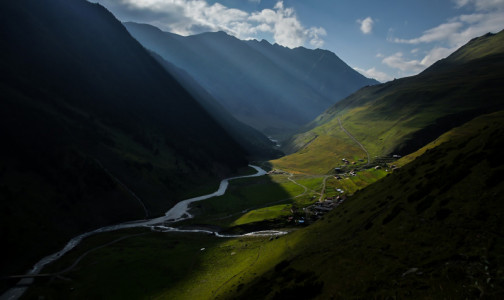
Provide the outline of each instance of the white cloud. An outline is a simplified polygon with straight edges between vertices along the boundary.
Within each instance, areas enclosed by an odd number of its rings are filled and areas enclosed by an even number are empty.
[[[409,60],[405,58],[402,52],[398,52],[394,54],[383,59],[382,62],[383,63],[392,68],[398,69],[409,74],[415,73],[420,71],[424,69],[426,67],[418,60]]]
[[[393,79],[393,77],[383,72],[379,71],[374,67],[371,68],[367,70],[356,67],[352,68],[365,76],[369,78],[373,78],[381,82],[385,82],[389,81]]]
[[[413,44],[428,43],[436,41],[445,40],[457,32],[457,30],[464,25],[460,22],[454,22],[450,23],[442,24],[434,28],[428,30],[423,33],[423,35],[417,38],[409,39],[403,39],[395,38],[393,42],[400,43]]]
[[[504,1],[502,0],[456,0],[452,1],[454,2],[457,8],[459,8],[467,6],[473,6],[476,10],[480,11],[489,10],[500,9],[500,10],[504,9]]]
[[[319,48],[323,46],[324,42],[324,39],[323,41],[322,36],[326,36],[327,34],[324,28],[320,27],[317,28],[313,27],[309,29],[308,30],[308,36],[310,39],[310,45],[311,45],[316,48]]]
[[[504,0],[453,0],[457,8],[465,8],[469,10],[473,10],[473,13],[463,14],[450,19],[446,22],[425,31],[419,36],[411,39],[391,38],[388,40],[398,43],[414,45],[420,45],[425,44],[431,47],[423,59],[419,60],[406,58],[401,52],[396,53],[388,57],[384,58],[382,62],[388,66],[412,74],[423,70],[431,65],[438,60],[446,57],[465,44],[472,39],[490,32],[498,32],[504,28]],[[415,49],[411,50],[411,54],[416,54],[419,50]]]
[[[403,71],[405,75],[412,75],[422,71],[437,61],[446,57],[457,49],[455,46],[455,48],[435,47],[426,54],[423,59],[419,60],[415,59],[409,59],[405,58],[403,52],[398,52],[390,56],[384,58],[381,62],[390,67]],[[415,50],[419,49],[412,49]]]
[[[357,20],[358,23],[361,24],[360,29],[364,34],[370,34],[372,31],[374,23],[374,20],[370,17],[368,17],[363,20]]]
[[[106,7],[114,7],[121,19],[147,23],[154,25],[164,30],[183,35],[189,35],[211,31],[224,31],[241,39],[252,39],[262,34],[271,34],[276,43],[292,48],[307,45],[314,47],[321,47],[324,43],[323,37],[326,33],[325,29],[320,27],[307,28],[302,25],[293,8],[284,6],[283,1],[278,1],[272,9],[266,9],[250,13],[242,10],[230,8],[218,3],[211,4],[206,0],[100,0]],[[140,21],[134,18],[142,15]],[[259,3],[261,0],[248,0]]]
[[[422,59],[420,63],[426,68],[428,67],[437,61],[446,57],[452,53],[457,49],[457,47],[453,48],[436,47],[432,49],[431,49],[426,56]]]
[[[469,0],[453,0],[453,1],[458,9],[459,8],[460,8],[466,5],[471,1]]]
[[[459,47],[465,44],[471,39],[485,34],[489,32],[497,32],[504,29],[504,11],[494,11],[496,12],[477,13],[457,16],[449,21],[431,29],[427,30],[419,37],[411,39],[404,39],[396,38],[392,40],[397,43],[412,44],[416,45],[421,44],[425,44],[437,42],[446,44],[451,47]]]
[[[458,8],[464,7],[473,8],[476,12],[469,14],[463,14],[453,18],[442,24],[428,30],[424,31],[422,35],[416,38],[408,39],[396,38],[392,40],[397,43],[414,44],[440,42],[445,43],[449,46],[454,47],[459,47],[465,44],[471,39],[489,32],[498,32],[504,28],[504,0],[452,0]]]

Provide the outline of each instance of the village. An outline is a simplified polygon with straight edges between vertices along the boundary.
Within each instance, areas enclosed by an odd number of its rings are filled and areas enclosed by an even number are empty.
[[[341,205],[347,198],[344,190],[340,188],[335,189],[339,195],[331,196],[326,196],[322,201],[322,198],[311,205],[300,209],[293,206],[291,209],[292,215],[287,218],[287,222],[302,226],[308,225],[322,218],[326,214]],[[348,179],[357,175],[358,172],[370,168],[368,164],[363,164],[365,159],[359,159],[358,163],[354,161],[352,162],[345,158],[341,159],[343,164],[333,169],[333,175],[336,180],[341,180]],[[388,172],[398,169],[399,167],[391,163],[393,163],[402,156],[394,154],[394,155],[379,157],[375,157],[373,169],[378,170],[382,169]],[[282,175],[291,174],[280,170],[272,170],[267,174]],[[312,199],[316,199],[314,195]]]

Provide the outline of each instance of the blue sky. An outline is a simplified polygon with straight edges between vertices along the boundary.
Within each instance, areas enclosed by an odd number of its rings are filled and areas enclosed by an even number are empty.
[[[419,73],[436,61],[447,56],[472,38],[491,32],[497,32],[504,29],[504,0],[319,0],[125,0],[92,0],[102,4],[110,10],[122,21],[132,21],[152,24],[164,30],[184,35],[196,34],[201,32],[222,30],[241,39],[265,39],[272,43],[277,43],[291,48],[299,46],[327,49],[335,53],[349,65],[367,76],[375,78],[382,82]]]

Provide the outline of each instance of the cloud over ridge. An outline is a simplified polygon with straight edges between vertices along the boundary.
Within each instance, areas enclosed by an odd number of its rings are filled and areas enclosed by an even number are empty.
[[[182,35],[190,35],[212,31],[223,31],[240,39],[257,39],[259,35],[270,34],[276,43],[291,48],[302,46],[322,47],[324,43],[323,37],[327,34],[323,27],[313,27],[307,28],[302,25],[293,8],[284,6],[283,1],[278,1],[272,9],[265,9],[251,13],[238,9],[226,7],[218,2],[211,4],[205,0],[94,0],[115,11],[120,19],[148,23],[167,31]]]
[[[424,31],[420,36],[408,39],[400,38],[393,38],[388,41],[400,44],[418,45],[423,44],[433,44],[432,48],[428,51],[422,59],[407,59],[402,52],[398,52],[383,59],[382,63],[392,68],[400,70],[407,74],[418,73],[431,65],[438,60],[446,57],[473,38],[483,35],[489,32],[498,32],[504,28],[504,0],[451,0],[454,4],[455,8],[467,11],[472,11],[472,13],[464,13],[450,19],[439,25]]]

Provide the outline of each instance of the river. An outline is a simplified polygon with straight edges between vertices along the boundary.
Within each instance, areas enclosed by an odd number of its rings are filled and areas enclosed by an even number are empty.
[[[73,238],[67,243],[63,249],[55,253],[45,257],[35,264],[33,267],[26,275],[35,275],[40,273],[44,266],[59,259],[65,254],[74,248],[85,238],[95,234],[137,227],[149,227],[154,230],[166,232],[207,233],[211,233],[218,237],[238,237],[238,235],[222,235],[215,232],[203,230],[189,230],[166,226],[168,224],[188,219],[193,217],[189,212],[189,205],[194,202],[205,200],[214,197],[224,195],[228,187],[230,180],[245,178],[264,176],[267,172],[258,166],[248,165],[257,171],[256,174],[232,177],[221,181],[218,190],[213,193],[184,200],[179,202],[161,217],[151,219],[128,222],[102,227],[95,230],[84,233]],[[35,279],[31,278],[24,278],[17,283],[18,287],[11,288],[0,297],[0,300],[12,300],[20,298]],[[280,231],[262,231],[258,232],[252,232],[244,235],[251,236],[263,236],[282,235],[287,233]]]

